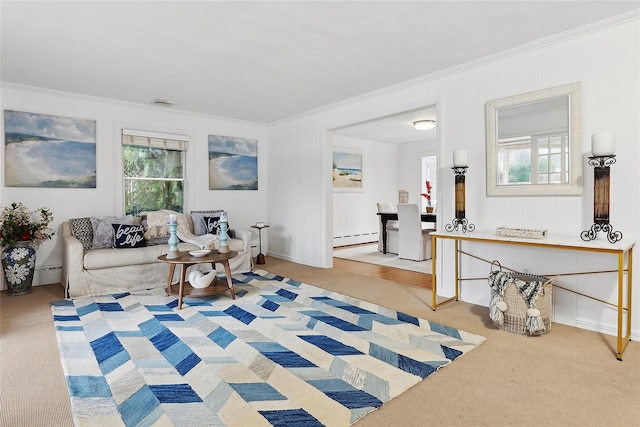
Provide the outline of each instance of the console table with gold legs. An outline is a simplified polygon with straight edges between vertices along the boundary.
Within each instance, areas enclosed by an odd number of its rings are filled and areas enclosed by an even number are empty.
[[[461,277],[460,272],[460,256],[466,253],[461,250],[461,245],[463,241],[482,243],[525,246],[559,250],[567,250],[597,252],[617,256],[617,304],[612,304],[581,293],[579,295],[612,305],[617,308],[617,343],[616,356],[618,360],[622,360],[622,356],[631,337],[632,299],[632,266],[634,241],[624,239],[612,244],[608,242],[595,240],[586,242],[578,238],[566,237],[549,237],[545,239],[535,239],[504,237],[498,236],[494,233],[486,232],[461,233],[432,232],[432,308],[435,312],[437,307],[451,301],[458,301]],[[455,294],[451,297],[437,302],[436,260],[438,239],[445,239],[454,240],[455,248]],[[625,287],[624,276],[626,272],[626,301],[624,301]],[[622,321],[626,311],[626,322]],[[565,289],[572,292],[577,292]]]

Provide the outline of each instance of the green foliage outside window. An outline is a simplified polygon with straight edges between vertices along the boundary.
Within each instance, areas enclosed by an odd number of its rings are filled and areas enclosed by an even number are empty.
[[[515,183],[529,183],[531,179],[530,174],[531,176],[531,169],[530,164],[523,163],[519,163],[509,167],[509,178],[508,182],[512,184]]]
[[[142,211],[169,209],[183,213],[184,188],[183,151],[169,150],[151,147],[145,147],[124,145],[123,150],[123,165],[125,181],[125,213],[135,215]]]

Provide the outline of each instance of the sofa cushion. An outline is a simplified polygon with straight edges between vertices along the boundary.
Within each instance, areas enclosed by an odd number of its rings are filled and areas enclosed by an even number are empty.
[[[93,240],[92,249],[107,248],[111,248],[113,245],[114,233],[112,223],[133,225],[133,216],[127,216],[122,218],[112,217],[91,217],[91,221],[93,230]]]
[[[95,249],[86,252],[84,256],[84,269],[89,270],[108,268],[115,268],[123,266],[139,265],[160,262],[157,258],[162,255],[167,253],[169,248],[168,245],[158,245],[154,246],[148,246],[123,250],[115,249],[111,248]],[[186,243],[178,243],[178,250],[184,251],[200,249],[197,245]],[[130,280],[137,280],[134,276]]]
[[[94,235],[93,234],[93,229],[90,217],[85,217],[83,218],[73,218],[69,220],[72,235],[78,239],[82,244],[84,250],[90,250],[92,247]]]
[[[141,247],[145,246],[144,231],[144,226],[139,225],[112,224],[114,232],[113,248],[120,249]]]
[[[146,246],[163,245],[167,245],[169,240],[170,236],[165,236],[150,238],[146,238],[147,234],[145,233],[144,237],[145,235]]]

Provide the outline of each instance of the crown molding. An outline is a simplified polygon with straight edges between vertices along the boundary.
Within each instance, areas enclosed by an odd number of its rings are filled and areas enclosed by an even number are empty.
[[[0,105],[4,102],[1,92],[5,89],[13,89],[43,95],[69,97],[91,102],[104,103],[126,107],[158,112],[167,113],[192,117],[197,117],[247,124],[262,127],[267,127],[266,123],[255,122],[244,120],[226,117],[205,114],[173,107],[169,108],[152,104],[146,104],[97,96],[40,87],[4,81],[0,81]]]
[[[438,71],[413,79],[367,93],[283,119],[267,123],[270,126],[323,113],[341,107],[345,107],[382,96],[402,91],[409,88],[444,78],[499,61],[507,59],[556,44],[564,42],[640,19],[640,8],[605,19],[530,42],[487,56]]]

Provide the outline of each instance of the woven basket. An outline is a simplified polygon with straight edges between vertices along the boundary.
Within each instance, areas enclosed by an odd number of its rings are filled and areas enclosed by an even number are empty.
[[[526,326],[528,305],[520,293],[515,285],[511,284],[504,289],[503,297],[508,309],[504,313],[504,324],[497,327],[505,331],[519,334],[528,335]],[[535,335],[541,335],[551,332],[552,300],[552,289],[555,278],[550,279],[545,277],[515,273],[519,279],[540,281],[542,279],[547,280],[543,285],[542,294],[537,298],[536,307],[539,310],[545,326],[545,330]],[[492,297],[496,294],[492,291]]]

